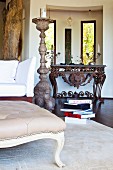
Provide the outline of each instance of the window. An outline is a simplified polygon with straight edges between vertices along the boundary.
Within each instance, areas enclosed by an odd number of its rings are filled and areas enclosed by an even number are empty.
[[[44,33],[46,34],[45,41],[47,50],[46,61],[46,63],[47,61],[46,66],[49,68],[51,64],[56,64],[56,22],[54,19],[53,23],[50,23],[49,25],[49,29]]]
[[[92,63],[90,62],[95,62],[96,58],[95,54],[96,56],[96,21],[94,20],[90,20],[92,21],[81,21],[81,54],[82,62],[86,65]]]

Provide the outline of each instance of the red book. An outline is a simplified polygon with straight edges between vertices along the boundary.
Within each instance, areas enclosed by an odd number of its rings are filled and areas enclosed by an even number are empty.
[[[64,112],[64,116],[69,117],[77,118],[81,119],[81,115],[79,114],[74,114],[71,112]]]
[[[64,112],[64,116],[69,117],[82,119],[93,118],[95,117],[95,113],[92,113],[94,112],[87,114],[89,113],[85,114],[83,114],[85,113],[81,114],[75,112],[73,115],[73,112]]]

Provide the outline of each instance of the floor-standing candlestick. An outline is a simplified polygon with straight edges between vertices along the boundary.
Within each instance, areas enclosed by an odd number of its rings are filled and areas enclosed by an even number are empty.
[[[39,17],[41,18],[36,18],[32,19],[32,22],[36,24],[36,28],[41,32],[40,35],[41,40],[40,41],[39,52],[41,57],[40,62],[40,66],[38,70],[36,71],[41,75],[39,76],[40,80],[39,83],[35,86],[34,91],[34,100],[35,104],[40,105],[38,106],[43,107],[47,109],[48,110],[52,111],[54,109],[55,103],[55,99],[51,97],[51,90],[47,77],[47,75],[49,71],[46,66],[46,62],[45,57],[47,49],[46,47],[45,40],[46,34],[45,36],[45,31],[49,29],[49,23],[53,22],[52,21],[51,19],[47,18],[43,18]]]

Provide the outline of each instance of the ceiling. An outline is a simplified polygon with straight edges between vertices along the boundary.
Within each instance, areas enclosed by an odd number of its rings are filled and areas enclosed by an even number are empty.
[[[55,11],[80,11],[78,12],[83,11],[81,12],[86,11],[92,10],[90,11],[99,11],[103,9],[103,6],[94,6],[80,7],[72,7],[58,6],[54,6],[48,5],[47,8],[48,10]]]

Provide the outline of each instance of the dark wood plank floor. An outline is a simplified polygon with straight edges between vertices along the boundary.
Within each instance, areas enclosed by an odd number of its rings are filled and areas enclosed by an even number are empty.
[[[104,103],[99,103],[97,100],[97,102],[93,104],[93,110],[96,114],[95,118],[93,118],[93,120],[109,127],[113,128],[113,99],[104,99]],[[60,100],[62,99],[57,99],[56,102],[56,104],[54,112],[56,115],[62,117],[63,115],[63,114],[60,110],[62,107],[63,109],[63,103],[67,100],[65,99],[64,99]]]
[[[113,99],[104,99],[104,103],[98,103],[97,101],[96,105],[95,103],[93,109],[96,114],[95,118],[92,120],[96,120],[95,121],[110,127],[113,128]]]

